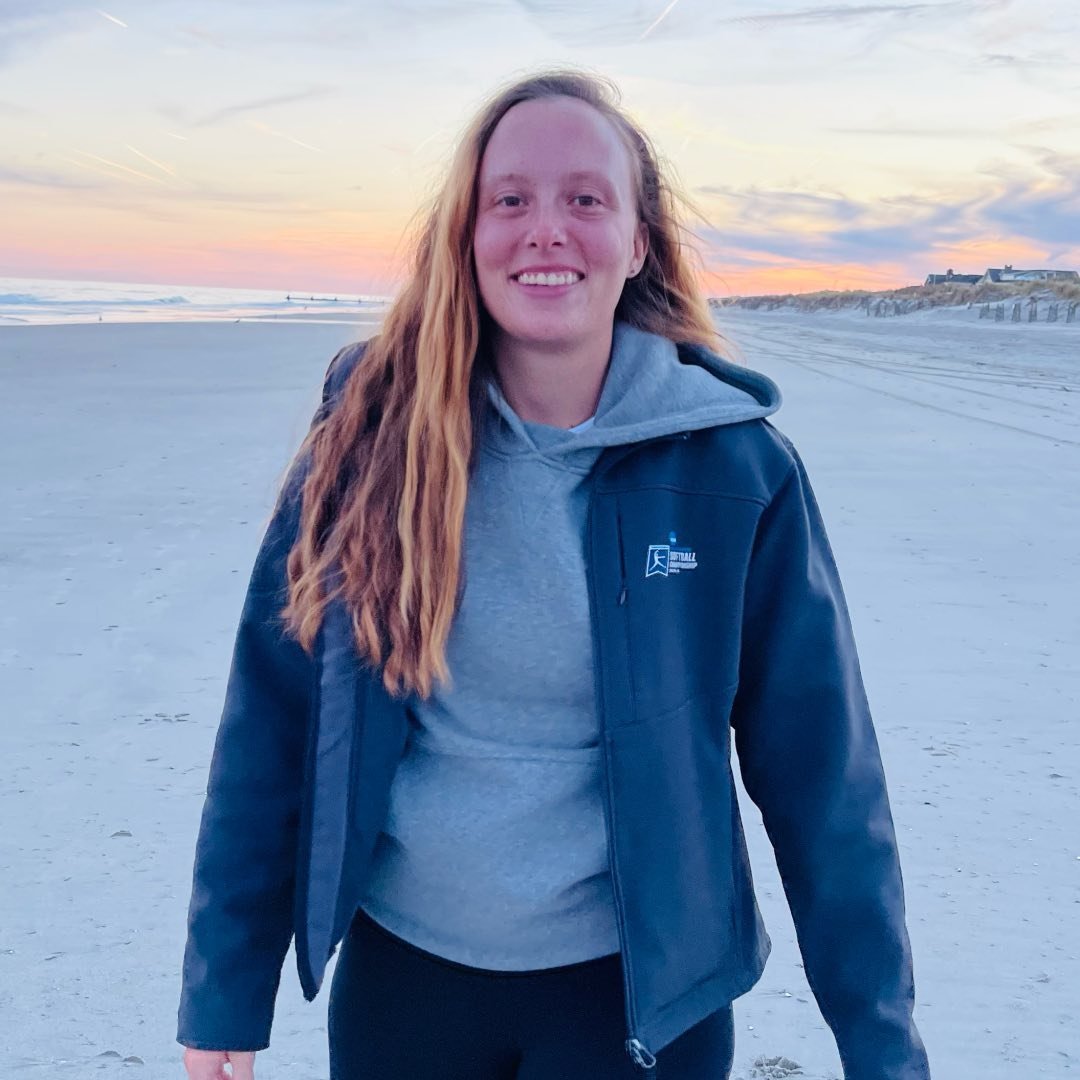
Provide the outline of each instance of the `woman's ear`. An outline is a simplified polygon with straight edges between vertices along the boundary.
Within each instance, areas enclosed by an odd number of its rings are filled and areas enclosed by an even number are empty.
[[[640,271],[645,262],[649,247],[648,227],[645,222],[639,221],[636,227],[633,248],[633,256],[628,278],[635,277]]]

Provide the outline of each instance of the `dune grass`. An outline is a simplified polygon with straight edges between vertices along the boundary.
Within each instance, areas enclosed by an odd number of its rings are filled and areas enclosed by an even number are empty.
[[[882,291],[854,290],[837,291],[827,290],[797,294],[772,294],[757,296],[714,298],[709,301],[712,306],[721,308],[732,306],[750,309],[769,309],[781,307],[802,311],[839,310],[863,306],[868,300],[872,306],[879,300],[905,301],[908,309],[1020,300],[1035,296],[1038,300],[1080,301],[1080,283],[1064,281],[1038,281],[1000,284],[987,283],[975,285],[948,283],[930,286],[920,285]]]

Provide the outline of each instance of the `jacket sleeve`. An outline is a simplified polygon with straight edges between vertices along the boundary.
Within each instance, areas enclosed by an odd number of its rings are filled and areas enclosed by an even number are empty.
[[[748,573],[739,684],[731,716],[745,788],[760,810],[774,851],[795,926],[809,984],[837,1043],[846,1080],[928,1080],[930,1066],[913,1020],[914,986],[898,852],[881,760],[860,671],[847,607],[821,515],[801,459],[789,442],[794,464],[760,519]]]
[[[237,632],[223,710],[216,737],[196,847],[178,1018],[177,1042],[198,1049],[253,1051],[267,1048],[282,965],[292,937],[296,853],[310,706],[315,683],[315,662],[285,631],[279,615],[287,599],[286,561],[297,534],[304,464],[298,461],[290,472],[256,558]],[[326,416],[357,357],[354,346],[339,352],[330,364],[315,422]]]

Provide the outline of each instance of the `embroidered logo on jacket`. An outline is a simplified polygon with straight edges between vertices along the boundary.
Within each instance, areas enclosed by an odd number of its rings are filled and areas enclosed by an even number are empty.
[[[692,548],[676,546],[677,538],[675,532],[670,532],[667,545],[650,545],[648,549],[645,573],[646,578],[656,575],[667,576],[697,568],[696,552]]]

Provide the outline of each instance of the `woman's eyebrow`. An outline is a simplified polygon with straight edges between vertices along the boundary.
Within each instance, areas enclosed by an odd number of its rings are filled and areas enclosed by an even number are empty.
[[[588,170],[578,170],[565,175],[564,180],[568,182],[579,182],[585,180],[590,180],[606,187],[611,187],[610,182],[602,173]],[[509,172],[485,178],[482,182],[483,186],[487,187],[503,183],[531,183],[531,179],[524,174]]]
[[[608,177],[600,172],[588,170],[571,172],[566,178],[572,182],[590,181],[594,182],[603,187],[608,188],[612,186]]]
[[[512,173],[505,173],[486,177],[481,177],[481,188],[489,188],[504,183],[519,183],[526,182],[527,178],[520,174]]]

